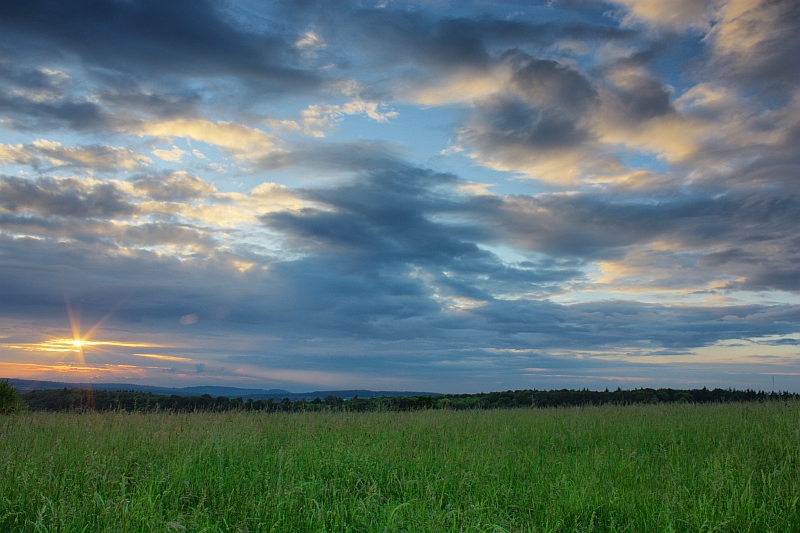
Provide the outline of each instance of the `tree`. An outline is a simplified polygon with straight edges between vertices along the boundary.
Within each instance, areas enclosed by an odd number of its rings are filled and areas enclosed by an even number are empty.
[[[9,414],[20,411],[24,408],[24,403],[18,391],[6,381],[0,381],[0,414]]]
[[[342,398],[336,396],[330,395],[325,398],[324,403],[328,406],[332,408],[336,408],[341,407],[344,402]]]

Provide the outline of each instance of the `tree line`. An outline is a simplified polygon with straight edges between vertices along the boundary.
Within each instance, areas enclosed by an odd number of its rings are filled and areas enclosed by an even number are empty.
[[[208,395],[194,396],[162,395],[138,391],[96,391],[74,388],[29,391],[21,395],[26,408],[31,411],[110,410],[145,412],[169,410],[182,412],[205,411],[256,411],[279,412],[322,411],[411,411],[427,409],[450,409],[455,410],[533,407],[538,408],[599,405],[622,405],[684,402],[688,403],[751,402],[800,400],[800,393],[726,389],[653,389],[645,388],[628,390],[600,391],[563,389],[559,390],[519,390],[488,393],[406,397],[392,396],[344,399],[332,396],[310,400],[272,399],[258,400]]]

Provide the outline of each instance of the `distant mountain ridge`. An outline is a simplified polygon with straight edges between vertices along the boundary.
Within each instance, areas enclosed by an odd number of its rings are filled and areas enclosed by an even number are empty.
[[[216,397],[221,396],[259,400],[288,398],[293,401],[304,399],[312,400],[318,397],[322,399],[328,396],[332,396],[344,399],[349,399],[357,396],[361,398],[368,398],[388,396],[439,396],[439,393],[407,391],[338,390],[318,391],[295,393],[281,389],[249,389],[219,386],[197,386],[177,388],[162,387],[132,384],[108,383],[77,383],[27,380],[12,378],[8,378],[9,383],[22,393],[38,390],[73,388],[110,391],[131,390],[163,395],[196,396],[207,394]],[[0,377],[0,381],[7,379]]]

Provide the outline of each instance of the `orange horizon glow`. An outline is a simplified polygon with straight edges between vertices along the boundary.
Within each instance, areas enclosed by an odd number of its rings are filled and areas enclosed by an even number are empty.
[[[45,379],[47,373],[64,374],[78,374],[83,375],[95,373],[95,377],[105,379],[110,376],[129,376],[146,377],[146,372],[149,368],[129,365],[112,364],[94,365],[81,365],[74,363],[67,363],[61,362],[53,364],[0,362],[0,368],[5,373],[12,374],[18,379],[26,379],[41,380]]]
[[[12,344],[4,346],[13,349],[31,352],[82,352],[84,348],[90,347],[94,348],[101,347],[149,348],[168,348],[173,347],[168,345],[149,343],[143,343],[116,341],[97,341],[82,339],[60,338],[53,338],[42,342],[36,343]],[[141,355],[139,354],[128,354],[131,355]]]

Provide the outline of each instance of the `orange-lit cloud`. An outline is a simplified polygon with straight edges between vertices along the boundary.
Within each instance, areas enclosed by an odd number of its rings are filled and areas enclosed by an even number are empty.
[[[52,339],[37,343],[19,344],[11,344],[3,345],[4,348],[33,352],[69,352],[77,350],[80,347],[86,348],[97,347],[114,347],[137,348],[163,348],[168,346],[156,344],[113,341],[79,340],[68,338]]]
[[[0,369],[4,376],[20,379],[45,380],[51,379],[56,380],[74,380],[89,379],[100,380],[139,377],[148,377],[149,371],[145,368],[128,365],[109,364],[97,365],[69,363],[47,364],[6,362],[2,361],[0,365]]]
[[[192,361],[192,359],[183,357],[164,355],[159,354],[139,353],[133,353],[132,356],[140,357],[149,358],[168,361],[183,361],[185,362]]]

